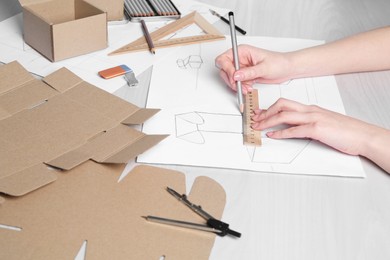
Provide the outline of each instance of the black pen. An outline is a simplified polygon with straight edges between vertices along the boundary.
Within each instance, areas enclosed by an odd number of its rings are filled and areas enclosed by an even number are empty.
[[[230,24],[229,20],[225,18],[213,10],[210,9],[210,12],[214,15],[218,17],[227,24],[229,25]],[[240,32],[241,34],[245,35],[246,33],[246,31],[239,27],[235,25],[236,26],[234,26],[236,30]]]

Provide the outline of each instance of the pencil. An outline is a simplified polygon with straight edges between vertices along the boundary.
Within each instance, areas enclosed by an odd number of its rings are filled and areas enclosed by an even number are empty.
[[[169,7],[169,8],[171,11],[173,15],[177,15],[178,13],[176,9],[173,5],[174,4],[170,2],[172,1],[167,0],[166,3]]]
[[[140,4],[145,11],[145,12],[147,15],[148,16],[153,16],[154,14],[154,13],[148,4],[144,1],[139,1]]]
[[[149,49],[151,53],[155,54],[155,50],[153,42],[146,25],[145,21],[142,19],[141,18],[141,23],[143,32],[148,45]]]
[[[132,3],[132,7],[136,10],[137,14],[137,16],[142,16],[140,17],[144,16],[141,9],[140,8],[135,1],[130,2]]]
[[[143,16],[147,16],[147,12],[146,12],[141,4],[138,0],[133,0],[134,5],[136,6],[139,11],[140,16],[145,17]]]
[[[234,18],[234,16],[233,12],[229,12],[229,22],[230,28],[231,38],[233,53],[234,63],[236,71],[240,69],[238,53],[237,41],[236,34]],[[242,88],[241,81],[236,81],[236,82],[238,97],[239,111],[240,109],[241,115],[244,111],[244,106],[242,92]]]
[[[164,11],[159,4],[158,1],[154,0],[150,0],[150,2],[155,10],[160,16],[164,16],[166,15]]]
[[[132,16],[137,16],[137,12],[132,5],[131,2],[129,3],[126,1],[124,1],[124,4],[127,12]]]

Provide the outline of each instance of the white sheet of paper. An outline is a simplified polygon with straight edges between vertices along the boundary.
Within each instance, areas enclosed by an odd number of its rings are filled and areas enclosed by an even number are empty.
[[[150,134],[169,134],[169,137],[153,148],[138,157],[138,162],[149,163],[201,166],[222,168],[241,169],[255,171],[297,174],[360,177],[365,176],[359,157],[343,154],[315,141],[301,139],[273,140],[262,134],[262,146],[257,148],[243,145],[241,116],[238,110],[236,94],[227,87],[220,78],[214,63],[215,57],[231,47],[230,37],[223,41],[184,46],[154,65],[147,103],[147,107],[163,109],[143,125],[143,132]],[[259,92],[259,103],[261,108],[267,108],[280,97],[291,99],[307,104],[314,104],[341,113],[345,112],[334,76],[310,78],[293,80],[287,83],[274,85],[256,85]],[[245,43],[272,50],[285,52],[320,44],[320,41],[258,37],[247,37],[238,37],[238,44]]]

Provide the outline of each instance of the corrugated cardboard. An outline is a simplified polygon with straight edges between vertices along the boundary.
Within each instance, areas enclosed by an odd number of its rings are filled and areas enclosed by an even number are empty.
[[[110,94],[84,81],[68,70],[64,68],[52,73],[41,81],[36,79],[31,75],[17,61],[0,67],[0,109],[1,113],[0,124],[0,192],[14,196],[20,196],[56,180],[54,172],[47,165],[64,170],[71,170],[89,159],[101,163],[125,163],[154,145],[167,136],[163,135],[146,135],[128,126],[142,123],[157,112],[157,109],[142,109]]]
[[[57,61],[103,49],[107,47],[107,13],[96,7],[82,0],[19,0],[23,8],[23,16],[24,38],[25,42],[51,61]]]
[[[0,208],[0,224],[21,228],[21,231],[9,230],[0,228],[0,259],[74,259],[83,242],[87,240],[86,259],[116,259],[158,259],[162,256],[171,260],[195,259],[200,260],[208,259],[215,239],[215,234],[148,222],[141,216],[152,215],[204,224],[205,220],[199,216],[167,192],[166,187],[170,187],[181,193],[185,193],[185,176],[179,172],[148,166],[137,166],[120,183],[116,182],[123,168],[99,164],[89,161],[72,170],[67,174],[59,176],[57,181],[43,189],[35,191],[27,196],[8,198]],[[216,218],[220,219],[225,206],[225,192],[219,184],[207,177],[197,177],[189,195],[189,200],[198,205]]]

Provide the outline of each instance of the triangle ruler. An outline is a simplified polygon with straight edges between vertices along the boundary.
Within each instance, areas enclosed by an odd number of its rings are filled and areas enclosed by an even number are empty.
[[[150,34],[153,44],[155,48],[162,48],[174,46],[178,46],[198,43],[203,42],[213,41],[225,39],[225,36],[223,35],[213,26],[204,18],[198,13],[195,11],[169,24],[151,33]],[[131,52],[144,51],[149,50],[145,37],[140,37],[140,38],[108,54],[109,55],[115,55],[127,53]],[[187,26],[191,25],[195,24],[203,30],[204,34],[178,38],[162,39],[168,36]]]

